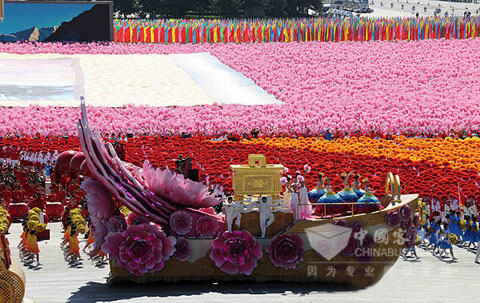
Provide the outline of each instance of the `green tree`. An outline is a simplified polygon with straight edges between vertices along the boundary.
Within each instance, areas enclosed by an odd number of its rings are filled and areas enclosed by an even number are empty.
[[[189,2],[189,9],[196,13],[197,13],[200,18],[204,17],[206,13],[211,12],[212,1],[213,2],[215,1],[209,0],[192,0],[190,1]]]
[[[267,0],[265,4],[265,12],[266,16],[273,17],[287,17],[286,13],[285,9],[286,9],[288,4],[288,0]]]
[[[137,10],[137,1],[133,0],[114,0],[113,3],[113,11],[118,13],[125,17],[130,14],[135,13]]]
[[[242,0],[214,0],[212,4],[215,14],[217,14],[224,17],[235,17],[240,16],[240,9],[242,6]]]
[[[266,0],[243,0],[243,6],[242,4],[243,10],[243,15],[246,17],[261,17],[265,16],[265,12]]]

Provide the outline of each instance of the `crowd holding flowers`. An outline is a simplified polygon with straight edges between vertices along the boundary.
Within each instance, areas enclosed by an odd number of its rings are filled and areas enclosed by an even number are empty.
[[[219,104],[193,107],[163,107],[127,106],[119,108],[96,107],[89,109],[92,126],[103,133],[179,135],[183,132],[210,136],[227,134],[242,135],[256,129],[265,136],[322,135],[328,130],[339,137],[358,132],[366,136],[373,132],[381,136],[391,134],[448,135],[451,131],[472,133],[478,132],[480,123],[480,104],[478,95],[480,72],[480,40],[431,40],[414,43],[403,42],[355,43],[338,44],[334,43],[248,44],[154,45],[33,43],[29,44],[0,44],[0,52],[27,54],[43,53],[80,54],[159,54],[209,52],[225,64],[251,79],[268,93],[274,95],[283,104],[260,106],[251,106]],[[30,107],[0,107],[0,136],[13,135],[76,135],[75,122],[78,117],[78,108]]]

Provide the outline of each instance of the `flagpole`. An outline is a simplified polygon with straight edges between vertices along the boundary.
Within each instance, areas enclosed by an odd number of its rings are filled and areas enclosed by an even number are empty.
[[[4,0],[0,0],[0,21],[3,22],[4,16]]]

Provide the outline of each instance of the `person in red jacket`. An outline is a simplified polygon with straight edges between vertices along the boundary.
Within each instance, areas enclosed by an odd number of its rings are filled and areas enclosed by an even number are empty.
[[[33,208],[37,207],[43,210],[47,209],[46,208],[46,203],[44,199],[39,192],[37,192],[32,200],[29,201],[28,204],[29,209],[33,209]]]
[[[12,202],[12,192],[8,186],[5,186],[3,192],[3,194],[4,200],[7,206]]]
[[[17,184],[15,187],[15,189],[12,193],[12,201],[15,203],[21,203],[25,202],[25,194],[24,190],[21,190]]]

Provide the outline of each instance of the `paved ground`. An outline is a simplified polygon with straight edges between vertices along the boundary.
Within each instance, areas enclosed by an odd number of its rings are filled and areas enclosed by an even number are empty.
[[[134,285],[123,285],[110,287],[105,283],[109,268],[96,268],[85,259],[82,266],[78,268],[69,268],[64,259],[59,245],[61,236],[59,223],[49,224],[52,240],[40,243],[42,268],[33,269],[24,267],[27,279],[26,297],[37,303],[60,303],[69,302],[76,303],[109,302],[147,303],[152,302],[206,302],[210,303],[221,302],[273,302],[364,302],[476,302],[480,296],[480,265],[474,263],[474,254],[458,247],[454,251],[459,260],[453,263],[441,261],[421,249],[417,249],[420,259],[416,261],[399,260],[383,279],[376,285],[363,290],[353,291],[345,287],[313,284],[269,283],[189,283]],[[14,262],[19,263],[17,247],[21,227],[18,223],[11,226],[9,238]]]
[[[370,6],[375,10],[371,13],[361,15],[375,17],[394,17],[413,16],[418,12],[420,16],[433,16],[436,9],[441,9],[440,16],[444,16],[445,12],[447,11],[449,15],[462,16],[465,11],[469,11],[473,15],[478,15],[480,11],[480,1],[477,0],[477,3],[468,3],[444,1],[422,0],[369,0]]]

